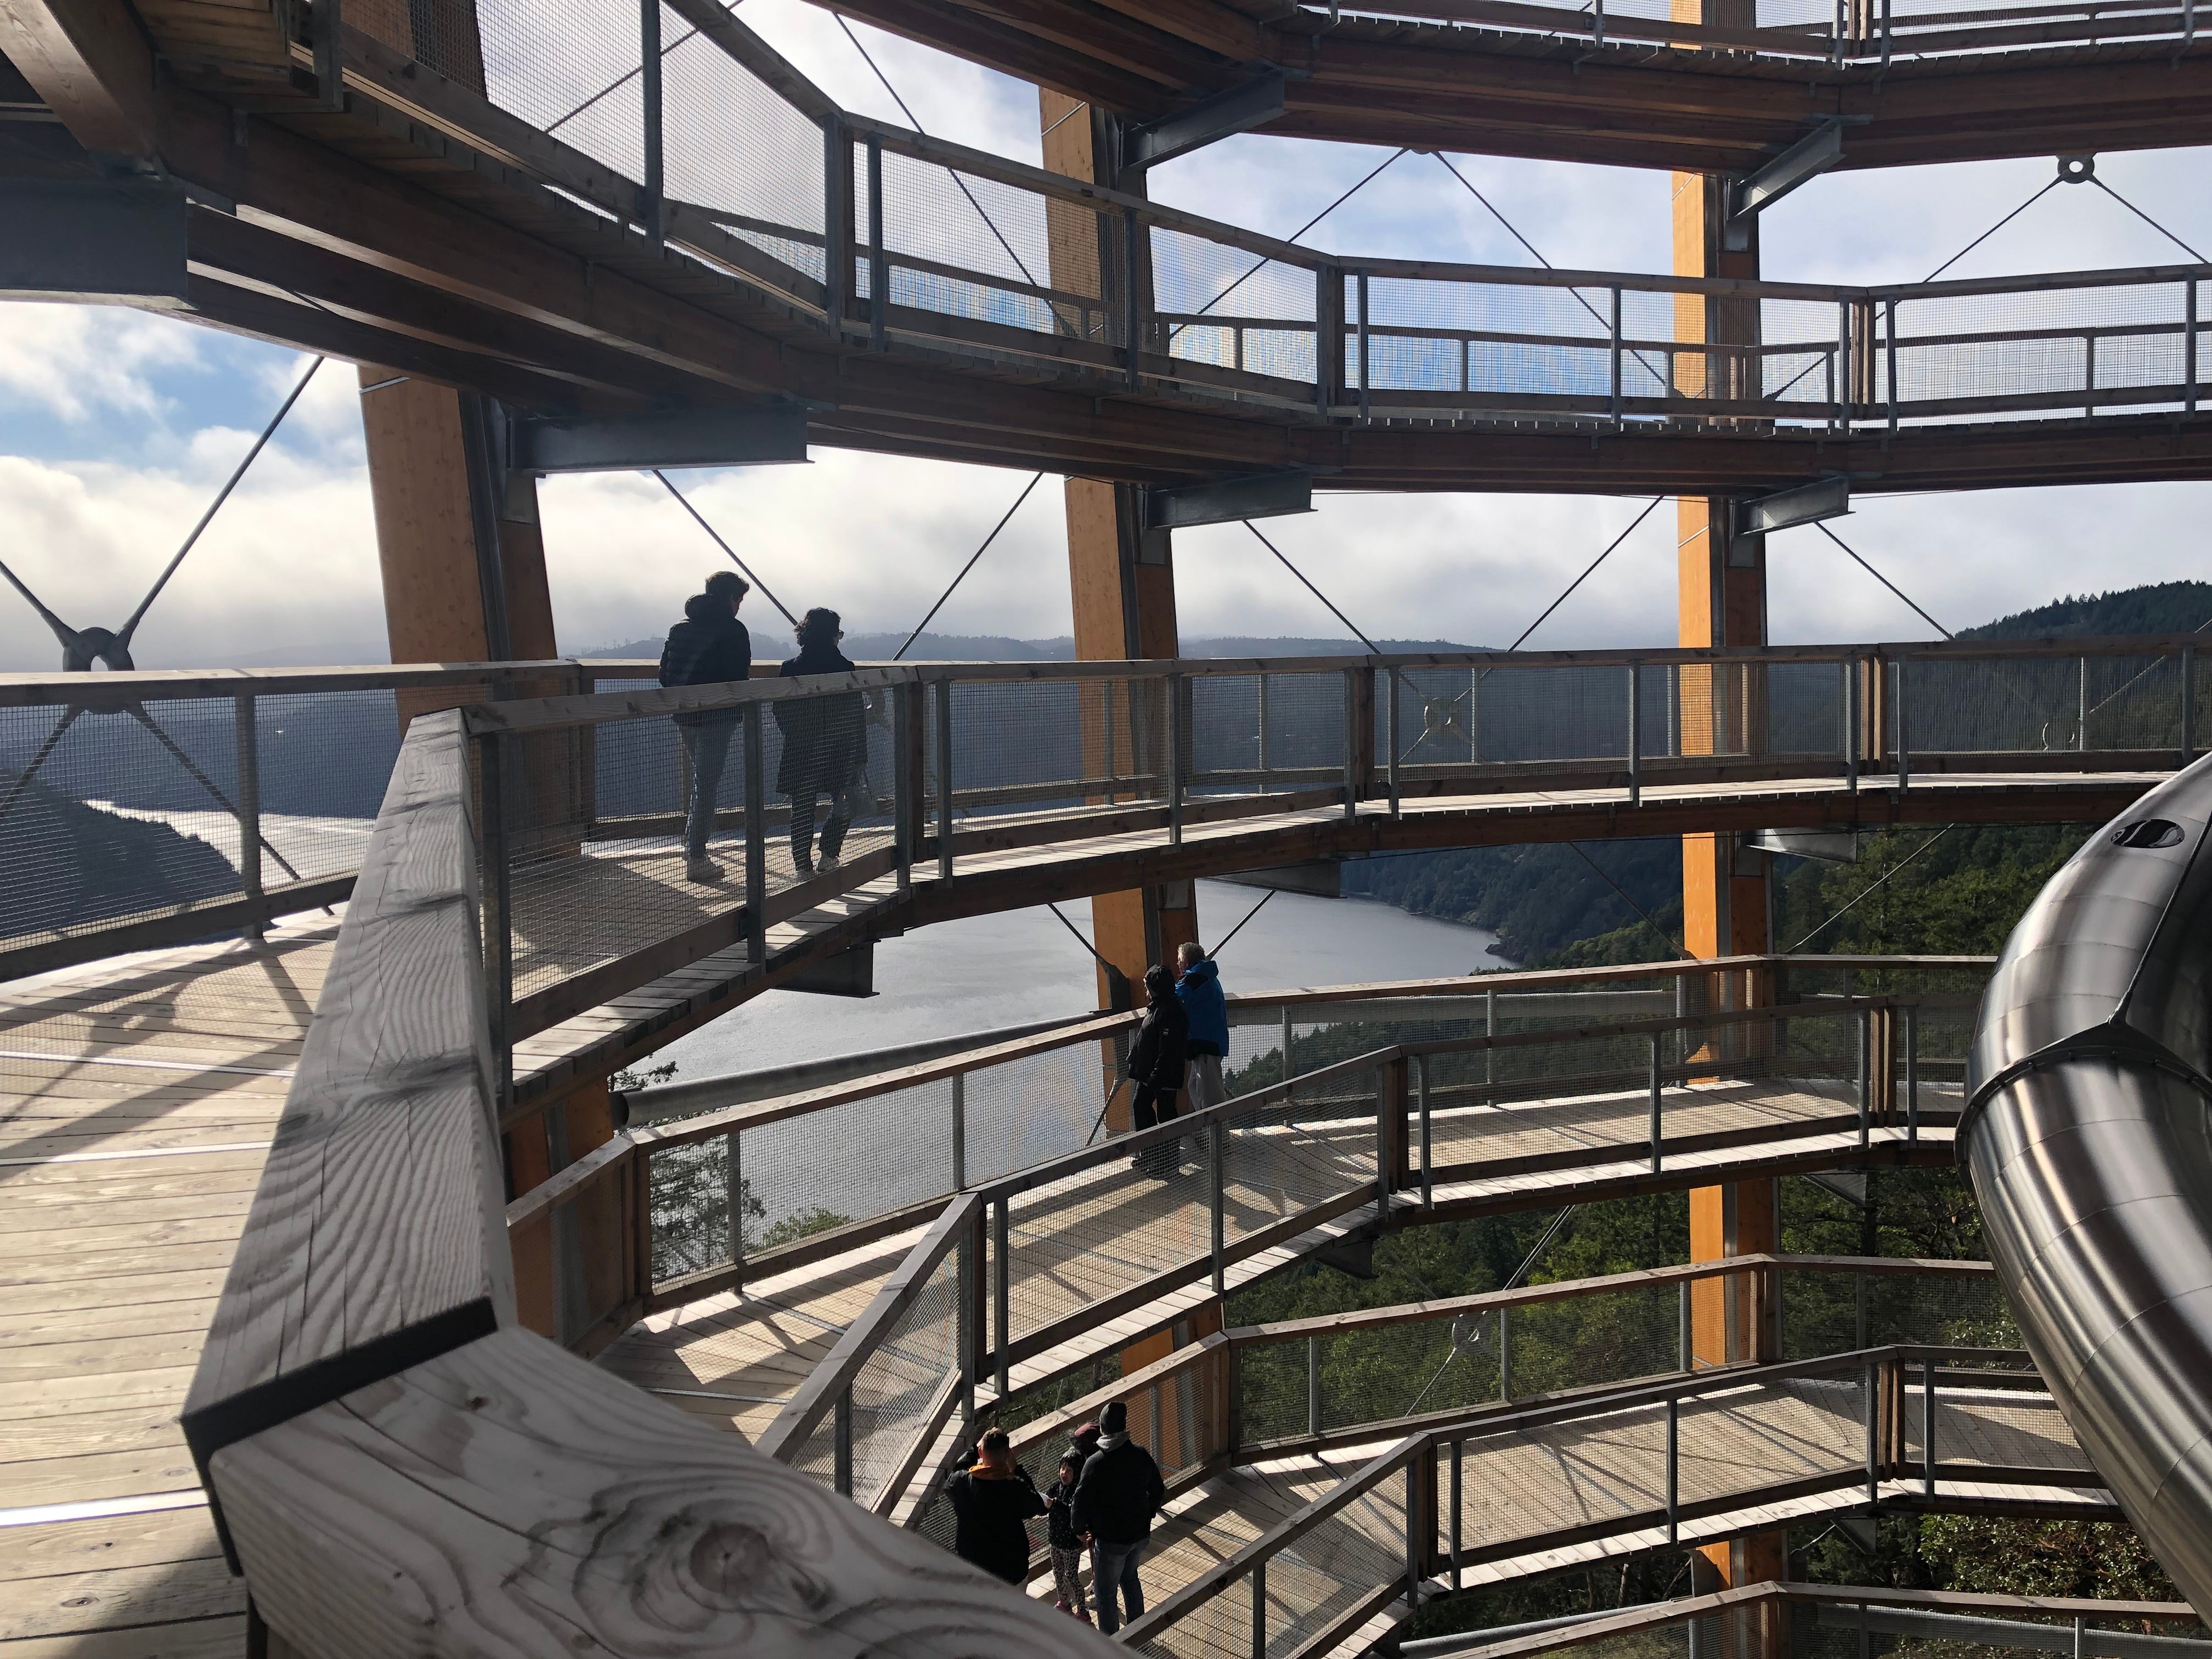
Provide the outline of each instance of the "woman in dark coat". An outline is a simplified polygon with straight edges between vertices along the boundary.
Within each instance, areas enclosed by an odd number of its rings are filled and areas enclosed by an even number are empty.
[[[984,1434],[975,1463],[952,1474],[944,1490],[956,1516],[955,1552],[963,1559],[1011,1584],[1023,1585],[1030,1574],[1030,1545],[1025,1521],[1047,1513],[1048,1505],[1029,1474],[1012,1459],[1007,1432],[995,1428]]]
[[[775,786],[791,802],[790,839],[795,872],[804,877],[815,872],[814,833],[817,806],[826,798],[829,811],[820,834],[820,869],[835,869],[848,828],[860,809],[866,782],[868,705],[863,693],[853,692],[776,701],[772,708],[783,740]],[[840,616],[832,610],[810,609],[796,629],[799,654],[781,664],[779,674],[785,678],[853,672],[855,666],[837,647],[842,637]]]
[[[1177,1115],[1177,1097],[1185,1079],[1188,1018],[1175,990],[1173,975],[1164,966],[1155,965],[1147,970],[1145,981],[1149,1004],[1130,1051],[1127,1073],[1134,1091],[1132,1104],[1132,1128],[1139,1131],[1171,1120]],[[1180,1167],[1181,1141],[1170,1140],[1137,1153],[1132,1166],[1161,1178],[1173,1176]]]

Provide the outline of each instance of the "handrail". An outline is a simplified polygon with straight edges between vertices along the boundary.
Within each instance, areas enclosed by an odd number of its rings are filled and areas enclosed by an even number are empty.
[[[405,740],[285,1109],[187,1401],[184,1425],[223,1540],[262,1620],[301,1651],[320,1650],[341,1627],[349,1651],[445,1658],[539,1650],[547,1636],[619,1654],[665,1644],[665,1608],[680,1607],[685,1639],[704,1650],[798,1649],[834,1629],[889,1653],[937,1652],[952,1620],[981,1654],[1104,1654],[1098,1638],[750,1448],[518,1327],[501,1218],[466,748],[458,714],[418,717]],[[642,1583],[666,1600],[658,1611],[636,1601]]]
[[[1466,668],[1498,671],[1565,666],[1885,662],[1901,660],[2000,660],[2053,657],[2166,656],[2203,643],[2198,635],[2177,634],[2002,641],[1905,641],[1811,646],[1618,648],[1537,652],[1468,652],[1267,659],[1193,658],[986,663],[904,663],[859,667],[848,673],[781,678],[757,678],[719,684],[539,697],[474,705],[467,712],[471,736],[514,732],[708,711],[835,692],[944,682],[1030,683],[1164,678],[1171,674],[1189,678]]]
[[[1774,1604],[2030,1613],[2057,1618],[2124,1620],[2180,1623],[2197,1622],[2199,1614],[2187,1603],[2130,1600],[2033,1596],[1893,1589],[1888,1587],[1765,1581],[1712,1593],[1601,1613],[1553,1630],[1532,1632],[1485,1644],[1477,1639],[1480,1632],[1407,1642],[1403,1650],[1410,1659],[1524,1659],[1734,1611]],[[2084,1652],[2102,1656],[2096,1632],[2087,1632]],[[2072,1640],[2071,1632],[2055,1628],[2050,1633]]]
[[[1403,1469],[1408,1477],[1406,1584],[1413,1589],[1425,1577],[1436,1540],[1435,1519],[1419,1520],[1413,1491],[1418,1465],[1463,1442],[1648,1406],[1735,1393],[1764,1384],[1856,1374],[1869,1384],[1888,1378],[1870,1389],[1865,1464],[1813,1478],[1820,1489],[1866,1485],[1871,1492],[1897,1458],[1882,1449],[1894,1413],[1880,1401],[1900,1388],[1903,1367],[1962,1358],[1999,1358],[1999,1352],[1925,1344],[1893,1344],[1801,1361],[1735,1365],[1624,1387],[1522,1411],[1485,1413],[1425,1425],[1405,1436],[1303,1508],[1163,1599],[1126,1628],[1122,1639],[1133,1647],[1154,1639],[1186,1616],[1265,1566],[1268,1560]],[[1740,1493],[1692,1504],[1677,1501],[1670,1479],[1664,1518],[1673,1538],[1679,1521],[1744,1503]],[[1455,1509],[1451,1516],[1454,1571],[1461,1559]],[[1521,1552],[1541,1546],[1540,1536],[1502,1546]],[[1670,1443],[1677,1431],[1678,1415],[1670,1409],[1667,1420]],[[1649,1524],[1648,1516],[1621,1516],[1621,1524]],[[1929,1449],[1925,1468],[1939,1468]]]

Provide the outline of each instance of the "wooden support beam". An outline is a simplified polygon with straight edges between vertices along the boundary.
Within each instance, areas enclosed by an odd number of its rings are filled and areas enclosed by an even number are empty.
[[[20,72],[81,145],[95,153],[137,158],[150,157],[155,151],[155,88],[153,52],[142,28],[122,0],[0,0],[0,52]]]

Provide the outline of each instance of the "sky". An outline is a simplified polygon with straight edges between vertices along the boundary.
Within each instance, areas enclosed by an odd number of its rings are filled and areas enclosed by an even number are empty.
[[[0,556],[72,625],[121,623],[310,360],[180,320],[119,307],[0,304]],[[140,628],[136,656],[145,667],[384,661],[387,655],[353,368],[327,363]],[[1484,495],[1322,495],[1313,514],[1270,522],[1267,532],[1369,635],[1507,644],[1638,514],[1644,499]],[[788,603],[837,607],[853,632],[910,629],[1021,491],[1029,474],[818,449],[807,465],[686,472],[678,482]],[[2172,483],[1862,498],[1835,530],[1948,627],[1968,626],[2060,596],[2201,575],[2209,485]],[[2049,159],[1826,174],[1763,216],[1763,270],[1774,280],[1920,281],[2051,178]],[[550,479],[540,489],[558,641],[564,653],[658,635],[720,555],[650,477],[602,475]],[[1456,167],[1554,265],[1655,271],[1668,268],[1667,173],[1455,155]],[[1154,171],[1155,198],[1274,235],[1291,234],[1389,155],[1374,148],[1241,136]],[[1304,240],[1327,251],[1527,265],[1529,255],[1433,156],[1402,155]],[[1340,634],[1341,629],[1242,526],[1218,526],[1176,537],[1178,605],[1183,636]],[[1060,490],[1037,489],[932,625],[944,631],[1048,638],[1070,630]],[[2171,264],[2187,256],[2102,189],[2057,187],[1945,273],[1962,276]],[[1925,639],[1929,628],[1811,528],[1771,538],[1769,631],[1777,642]],[[854,28],[929,132],[1029,161],[1039,159],[1033,88],[855,23]],[[1528,640],[1529,648],[1667,644],[1674,640],[1674,513],[1662,507]],[[895,121],[901,113],[832,15],[800,0],[744,0],[742,17],[848,107]],[[2212,248],[2212,204],[2186,150],[2101,155],[2098,176],[2191,245]],[[58,648],[27,605],[0,588],[0,671],[55,667]]]

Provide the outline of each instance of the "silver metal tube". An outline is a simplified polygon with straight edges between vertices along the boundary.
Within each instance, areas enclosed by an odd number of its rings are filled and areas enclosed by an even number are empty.
[[[2087,843],[2045,887],[2014,930],[1986,988],[1969,1061],[1966,1109],[1957,1136],[1961,1161],[1979,1200],[1992,1257],[2027,1345],[2084,1450],[2146,1542],[2193,1603],[2212,1607],[2212,1398],[2202,1383],[2212,1372],[2212,1152],[2205,1136],[2206,1096],[2212,1093],[2212,1023],[2204,1018],[2204,984],[2212,967],[2212,864],[2202,848],[2212,815],[2212,761],[2203,761],[2142,798]]]

